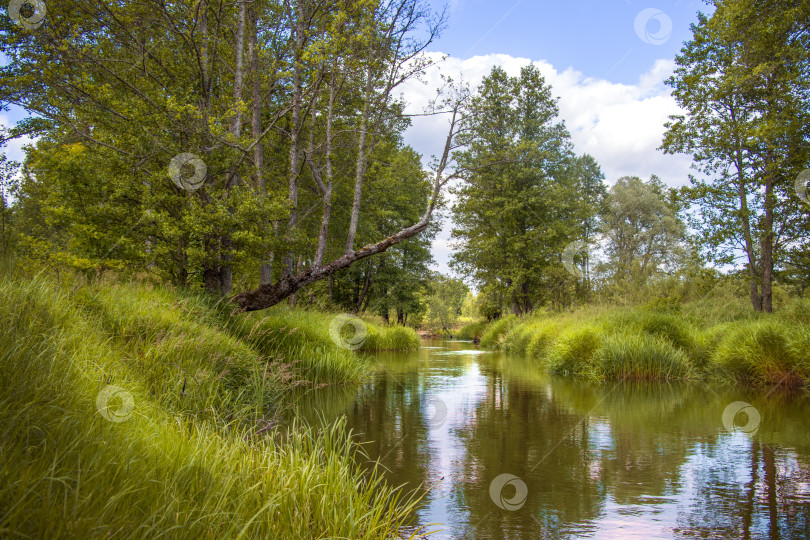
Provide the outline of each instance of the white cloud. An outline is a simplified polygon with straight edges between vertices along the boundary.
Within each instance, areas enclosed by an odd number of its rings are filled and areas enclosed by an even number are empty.
[[[628,85],[588,77],[570,68],[560,72],[545,60],[533,61],[551,87],[553,94],[559,97],[560,118],[564,120],[571,134],[576,153],[591,153],[602,167],[608,182],[612,183],[621,176],[634,175],[645,178],[654,173],[673,186],[687,184],[690,161],[690,157],[666,155],[656,149],[660,146],[667,117],[680,111],[663,82],[671,74],[674,64],[672,60],[658,60],[648,72],[641,75],[637,84]],[[512,76],[531,60],[500,54],[485,55],[464,59],[449,57],[433,66],[424,77],[428,84],[412,81],[404,87],[403,94],[409,104],[407,112],[419,114],[441,84],[440,74],[469,81],[474,88],[495,64],[502,67]],[[439,117],[416,117],[404,140],[427,158],[440,152],[446,135],[447,118]],[[429,53],[436,61],[442,57],[442,53]]]
[[[559,98],[560,116],[571,133],[575,151],[579,154],[590,153],[601,166],[608,183],[613,184],[620,176],[633,175],[646,178],[657,173],[668,185],[677,186],[687,184],[691,157],[680,155],[665,155],[659,150],[668,116],[681,112],[664,82],[674,68],[673,60],[659,60],[632,85],[616,83],[604,79],[590,78],[571,68],[560,71],[544,60],[533,61],[552,88],[552,93]],[[493,54],[465,59],[449,57],[442,61],[443,53],[429,53],[438,63],[427,72],[424,78],[427,84],[411,81],[404,87],[403,94],[408,104],[407,112],[413,114],[421,112],[441,84],[440,74],[449,75],[455,80],[464,79],[474,88],[495,64],[503,67],[508,74],[515,75],[532,60],[501,54]],[[447,119],[440,116],[413,118],[413,124],[405,134],[405,141],[421,153],[427,163],[431,155],[440,153],[447,133]],[[447,245],[452,224],[449,218],[432,246],[439,271],[450,272],[447,263],[452,249]]]

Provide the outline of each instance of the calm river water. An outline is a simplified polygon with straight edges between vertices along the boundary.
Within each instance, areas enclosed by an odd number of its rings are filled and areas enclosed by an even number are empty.
[[[343,415],[370,458],[383,464],[388,482],[414,489],[431,485],[412,523],[437,532],[429,538],[557,539],[562,538],[810,538],[810,433],[807,416],[810,396],[776,391],[710,387],[702,384],[590,384],[546,376],[525,360],[478,349],[469,341],[424,341],[422,349],[408,354],[377,354],[378,374],[361,387],[312,389],[299,398],[299,415],[313,420],[319,413],[330,419]]]

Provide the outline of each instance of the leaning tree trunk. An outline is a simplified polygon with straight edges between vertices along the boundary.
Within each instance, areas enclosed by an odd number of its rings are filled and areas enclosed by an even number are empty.
[[[377,243],[368,245],[356,251],[351,251],[323,266],[319,267],[312,265],[295,274],[291,272],[282,274],[281,279],[274,284],[262,284],[255,290],[236,295],[230,299],[243,311],[252,311],[264,309],[279,303],[305,286],[330,276],[362,259],[384,252],[391,247],[424,231],[429,225],[444,185],[456,175],[445,176],[454,139],[459,129],[461,103],[457,102],[451,111],[452,115],[449,132],[446,139],[444,149],[435,174],[431,196],[426,211],[418,222]]]

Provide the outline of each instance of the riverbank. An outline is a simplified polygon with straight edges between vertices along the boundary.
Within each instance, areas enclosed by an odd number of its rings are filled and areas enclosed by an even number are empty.
[[[420,341],[413,330],[357,322],[366,334],[342,335],[334,314],[276,308],[259,313],[231,316],[231,306],[216,305],[206,298],[138,284],[96,286],[60,284],[45,278],[18,279],[0,278],[0,369],[0,420],[4,432],[0,457],[0,530],[37,538],[90,538],[122,535],[133,538],[236,538],[377,538],[397,535],[415,501],[383,483],[379,473],[362,471],[354,457],[361,450],[351,442],[341,422],[315,431],[296,426],[283,431],[272,429],[290,389],[362,381],[370,368],[357,351],[418,347]]]
[[[590,307],[567,313],[537,313],[522,319],[512,315],[491,322],[479,321],[462,328],[458,336],[464,339],[480,339],[481,347],[496,349],[528,357],[539,368],[553,374],[566,375],[593,381],[608,380],[711,380],[758,385],[782,385],[795,388],[806,387],[810,384],[810,300],[793,302],[775,314],[751,314],[743,306],[712,306],[700,304],[686,305],[652,305],[634,308]]]

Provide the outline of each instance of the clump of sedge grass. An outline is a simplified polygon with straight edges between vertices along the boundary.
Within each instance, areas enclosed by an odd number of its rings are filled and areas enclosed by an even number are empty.
[[[495,348],[501,346],[504,337],[518,322],[517,316],[513,315],[508,315],[497,320],[490,324],[482,335],[480,342],[481,347]]]
[[[562,332],[548,353],[547,362],[549,373],[564,375],[570,375],[587,379],[595,380],[600,377],[599,369],[594,357],[604,341],[604,329],[600,326],[588,324],[569,328]]]
[[[801,345],[808,343],[805,334],[776,319],[771,319],[736,324],[720,342],[712,357],[715,366],[740,381],[756,384],[781,384],[787,386],[802,386],[810,380],[810,373],[807,349]]]
[[[479,338],[479,340],[491,322],[486,320],[480,320],[482,321],[477,321],[467,324],[458,330],[455,335],[456,338],[464,340],[471,340]]]
[[[687,354],[667,340],[650,334],[616,333],[607,337],[597,351],[594,359],[602,376],[609,380],[625,379],[642,380],[665,380],[690,378],[692,371]]]

